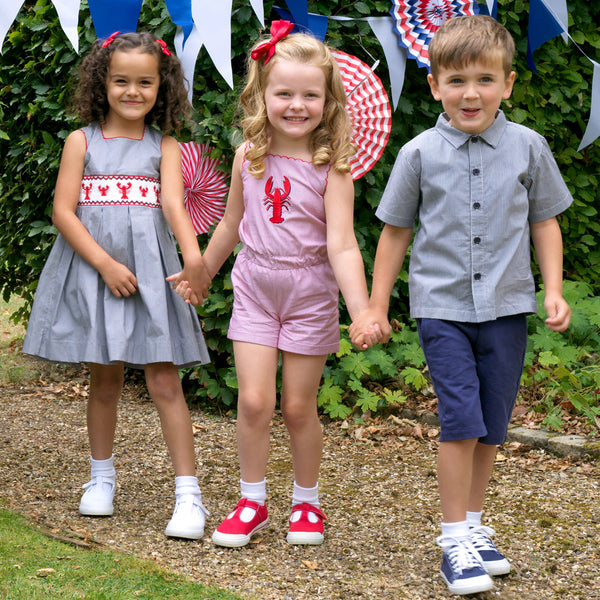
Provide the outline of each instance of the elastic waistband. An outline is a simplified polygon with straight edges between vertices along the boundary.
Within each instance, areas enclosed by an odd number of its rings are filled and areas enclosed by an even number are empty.
[[[328,257],[320,255],[311,255],[303,257],[295,256],[270,256],[261,254],[245,245],[240,252],[239,255],[256,264],[265,268],[280,270],[299,269],[312,267],[328,263]]]

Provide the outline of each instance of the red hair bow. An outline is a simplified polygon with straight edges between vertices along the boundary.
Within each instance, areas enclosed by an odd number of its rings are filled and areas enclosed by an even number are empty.
[[[251,56],[254,60],[258,60],[264,56],[265,56],[264,64],[267,64],[268,62],[273,56],[275,52],[275,46],[277,42],[287,37],[294,27],[294,23],[283,20],[273,21],[271,25],[270,31],[272,38],[256,47],[255,49],[251,51]]]
[[[112,34],[102,43],[101,47],[104,48],[108,47],[121,32],[117,31]]]
[[[162,51],[164,55],[169,56],[171,55],[171,53],[168,48],[166,43],[161,39],[156,39],[156,41],[161,47]]]

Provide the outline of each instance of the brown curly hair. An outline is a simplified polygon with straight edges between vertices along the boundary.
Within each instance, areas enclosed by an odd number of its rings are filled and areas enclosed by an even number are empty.
[[[345,108],[346,98],[342,79],[338,66],[327,45],[307,34],[298,33],[290,35],[277,43],[275,54],[265,66],[263,59],[255,60],[248,54],[247,65],[247,83],[239,98],[244,114],[242,125],[245,139],[251,143],[246,153],[246,157],[250,162],[249,171],[255,178],[261,178],[265,168],[263,159],[268,152],[269,129],[264,94],[271,68],[280,59],[315,65],[324,71],[326,83],[326,94],[323,118],[322,122],[312,133],[310,144],[313,164],[317,166],[332,163],[332,167],[338,172],[350,172],[348,159],[356,153],[356,149],[351,142],[351,124]],[[258,45],[267,38],[260,39],[254,47]]]
[[[73,102],[73,109],[82,121],[89,123],[95,121],[103,123],[109,110],[106,89],[106,84],[111,58],[115,51],[129,52],[135,50],[153,55],[158,58],[160,80],[158,93],[155,105],[145,118],[145,122],[150,125],[154,124],[164,133],[178,131],[184,126],[191,109],[187,96],[187,84],[179,59],[172,53],[167,56],[154,36],[147,32],[119,34],[107,47],[102,47],[102,40],[98,40],[82,61],[79,68],[77,88]]]

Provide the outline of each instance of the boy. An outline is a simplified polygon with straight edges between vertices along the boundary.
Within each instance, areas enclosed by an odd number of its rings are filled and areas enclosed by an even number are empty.
[[[452,594],[472,594],[493,588],[491,576],[509,573],[511,563],[493,546],[493,529],[481,525],[482,506],[498,445],[504,441],[522,374],[527,332],[526,315],[536,312],[535,290],[530,263],[530,238],[531,234],[544,285],[548,328],[559,332],[567,328],[571,310],[562,296],[562,238],[556,216],[573,202],[544,138],[529,129],[507,121],[499,106],[511,95],[515,74],[511,69],[515,46],[509,32],[489,16],[452,17],[438,30],[429,47],[431,70],[428,80],[434,98],[441,101],[445,112],[439,117],[436,126],[413,139],[401,149],[376,214],[385,224],[377,249],[369,314],[352,325],[350,333],[356,345],[373,342],[367,332],[373,323],[384,324],[385,337],[389,337],[387,318],[390,296],[418,220],[410,261],[409,286],[411,316],[416,318],[419,335],[438,400],[441,429],[438,463],[438,482],[443,521],[437,542],[443,550],[441,574]]]

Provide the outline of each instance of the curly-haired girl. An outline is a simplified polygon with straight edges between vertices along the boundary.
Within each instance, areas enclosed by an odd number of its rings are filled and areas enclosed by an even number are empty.
[[[175,296],[164,278],[181,269],[173,236],[179,244],[185,264],[181,276],[190,281],[195,302],[205,298],[210,282],[190,219],[184,207],[180,149],[174,138],[162,134],[180,126],[188,103],[181,66],[164,42],[147,33],[127,33],[96,43],[82,63],[75,105],[81,118],[91,124],[70,134],[65,143],[54,196],[53,221],[59,233],[40,279],[24,344],[24,352],[59,362],[89,362],[90,376],[87,422],[91,453],[91,481],[85,485],[79,509],[83,515],[112,516],[115,481],[113,451],[118,402],[124,381],[124,365],[143,368],[150,395],[158,409],[163,432],[175,470],[176,506],[165,533],[170,536],[197,539],[203,535],[205,512],[195,472],[195,453],[191,420],[181,386],[177,367],[205,364],[209,359],[195,310]]]
[[[204,254],[209,274],[214,276],[241,238],[243,245],[233,269],[234,303],[228,336],[232,339],[239,387],[237,425],[237,435],[241,474],[241,500],[211,537],[218,546],[244,546],[267,522],[265,473],[269,449],[269,425],[276,403],[276,376],[280,354],[282,362],[282,386],[281,409],[290,437],[295,477],[287,541],[292,544],[320,544],[323,540],[325,515],[319,510],[318,479],[322,449],[322,433],[317,411],[317,392],[328,353],[339,351],[338,295],[341,290],[352,319],[369,306],[362,259],[353,230],[354,188],[347,159],[356,152],[350,142],[350,124],[345,108],[345,94],[339,69],[327,46],[307,34],[288,34],[293,24],[280,20],[271,27],[272,38],[257,45],[251,52],[247,85],[240,98],[244,111],[243,129],[247,140],[236,152],[226,214],[217,227]],[[176,288],[182,294],[185,283]]]

